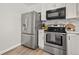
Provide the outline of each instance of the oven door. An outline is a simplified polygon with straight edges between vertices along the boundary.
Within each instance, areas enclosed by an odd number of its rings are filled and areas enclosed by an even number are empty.
[[[46,35],[46,44],[50,46],[57,47],[55,48],[65,49],[66,45],[65,47],[65,41],[66,43],[65,39],[66,41],[65,36],[65,35],[60,33],[50,32],[49,31]]]

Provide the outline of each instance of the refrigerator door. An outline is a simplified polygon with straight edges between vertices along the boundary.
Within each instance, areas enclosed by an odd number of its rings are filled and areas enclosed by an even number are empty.
[[[33,34],[37,34],[38,30],[41,26],[40,23],[41,25],[40,14],[36,13],[38,12],[33,12],[33,21],[32,25],[33,23],[32,28],[32,32]]]
[[[38,47],[38,29],[42,26],[40,25],[41,21],[40,18],[40,14],[38,14],[38,13],[33,11],[33,20],[32,31],[33,35],[34,34],[33,38],[33,42],[32,42],[34,46],[32,47],[36,47],[34,48]]]
[[[33,24],[32,12],[28,13],[22,14],[22,18],[21,16],[22,19],[21,24],[22,22],[21,27],[22,33],[30,33],[31,35],[32,31],[32,22]]]

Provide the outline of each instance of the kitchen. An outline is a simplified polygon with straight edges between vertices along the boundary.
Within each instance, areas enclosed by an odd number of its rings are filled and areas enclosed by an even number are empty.
[[[38,39],[39,40],[34,40],[37,42],[34,42],[33,45],[38,44],[39,45],[36,47],[33,46],[34,49],[36,49],[38,47],[41,49],[42,49],[49,53],[59,55],[65,55],[63,54],[72,55],[79,55],[79,51],[78,53],[79,49],[78,45],[79,39],[78,41],[79,35],[79,30],[78,26],[79,20],[78,21],[79,17],[79,4],[77,3],[58,3],[60,4],[56,3],[52,4],[53,3],[40,3],[36,4],[30,4],[32,5],[28,4],[23,4],[28,6],[29,5],[31,6],[27,8],[29,9],[26,9],[21,13],[22,18],[21,20],[24,19],[25,15],[26,15],[27,15],[27,16],[25,17],[29,17],[28,19],[29,19],[34,16],[32,16],[33,15],[37,15],[37,19],[39,15],[40,17],[40,14],[37,13],[41,13],[41,17],[42,18],[38,18],[41,20],[40,22],[39,20],[36,22],[41,23],[41,22],[42,20],[43,25],[44,25],[46,26],[42,27],[42,29],[40,28],[37,30],[38,32],[39,33],[35,32],[36,33],[35,37],[33,34],[32,39],[33,38],[37,37],[38,34]],[[51,37],[48,35],[49,36],[48,40],[49,42],[49,38],[53,38],[55,37],[56,38],[60,40],[61,41],[56,41],[58,42],[54,44],[58,44],[55,46],[50,44],[46,43],[45,42],[47,36],[46,35],[49,28],[53,30],[51,31],[49,29],[49,33],[50,31],[51,33],[53,37]],[[51,17],[53,13],[48,17],[47,14],[50,13],[51,10],[59,10],[55,12],[53,16],[55,17],[55,15],[57,15],[59,16],[58,13],[63,17],[59,17],[58,18],[56,17],[55,19],[51,18],[50,20],[50,16]],[[31,34],[32,36],[32,34],[28,32],[32,29],[28,29],[27,32],[29,33],[24,32],[26,33],[22,32],[21,34],[27,34],[29,35]],[[56,29],[58,32],[62,32],[63,31],[62,35],[61,33],[52,34],[53,31],[55,32]],[[22,41],[24,35],[23,35],[21,41],[22,45],[24,43],[26,43],[26,41]],[[50,46],[45,46],[45,44],[47,44],[55,47],[55,48],[51,48]],[[29,24],[30,25],[30,20],[28,23],[27,19],[25,20],[27,21],[22,21],[20,22],[25,22]],[[27,25],[23,24],[23,26],[21,26],[21,27],[25,26],[23,27],[28,27]],[[29,45],[29,41],[27,41],[28,45],[25,46],[29,46]],[[56,37],[55,36],[60,36],[58,38]],[[44,31],[44,27],[45,29],[47,31]],[[28,10],[27,13],[25,10]],[[54,27],[53,29],[50,27]],[[63,39],[64,37],[64,41],[62,41]],[[48,11],[48,13],[45,12]],[[29,16],[27,14],[29,14],[30,16]],[[34,27],[36,25],[35,23]],[[41,26],[40,23],[39,25]],[[28,39],[30,38],[29,36]],[[56,46],[58,46],[57,47],[56,49]],[[62,15],[64,14],[64,16]],[[23,17],[22,15],[24,15]],[[61,36],[61,40],[60,38]],[[30,43],[31,44],[32,45],[32,43]],[[32,46],[30,46],[31,48]],[[66,8],[63,8],[64,7]],[[64,10],[64,13],[63,12]],[[30,26],[29,27],[31,28]],[[25,29],[26,31],[26,28]],[[46,50],[47,49],[49,50]]]

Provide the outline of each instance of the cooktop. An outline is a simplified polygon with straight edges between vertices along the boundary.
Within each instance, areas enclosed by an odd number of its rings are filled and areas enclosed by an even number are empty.
[[[66,27],[48,27],[47,33],[48,32],[55,32],[66,33],[65,28]]]

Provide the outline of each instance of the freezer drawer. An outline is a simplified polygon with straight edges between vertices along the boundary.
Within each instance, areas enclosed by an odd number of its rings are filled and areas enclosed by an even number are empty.
[[[32,48],[32,35],[30,35],[22,34],[21,37],[21,44],[27,47]]]

